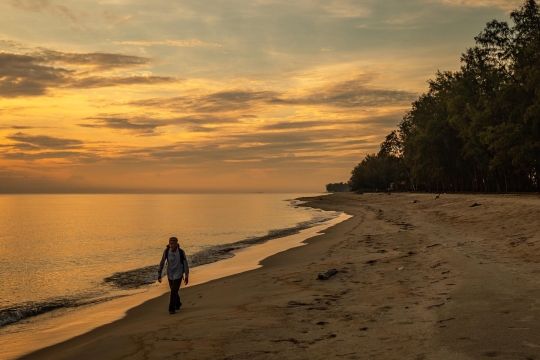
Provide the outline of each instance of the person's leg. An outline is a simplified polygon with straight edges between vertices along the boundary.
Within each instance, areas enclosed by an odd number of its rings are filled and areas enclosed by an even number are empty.
[[[180,302],[180,298],[179,291],[175,294],[177,295],[176,304],[176,310],[179,310],[182,305],[181,300]],[[179,289],[181,285],[182,279],[179,279],[178,289]]]
[[[174,294],[173,289],[173,281],[170,279],[168,279],[169,285],[171,291],[170,295],[169,310],[169,311],[174,310],[173,295]]]
[[[169,306],[169,310],[170,312],[174,312],[177,306],[177,301],[179,304],[179,297],[178,293],[180,286],[181,279],[173,280],[169,279],[169,283],[171,291],[170,298]]]

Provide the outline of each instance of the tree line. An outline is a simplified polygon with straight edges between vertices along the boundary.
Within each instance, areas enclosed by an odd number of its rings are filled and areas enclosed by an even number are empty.
[[[538,191],[540,182],[540,8],[535,0],[526,0],[522,6],[511,13],[512,24],[495,20],[488,23],[483,31],[475,38],[476,44],[462,55],[460,70],[453,72],[437,72],[435,79],[428,81],[429,90],[412,103],[412,108],[406,113],[396,129],[390,133],[382,143],[378,153],[367,155],[352,171],[349,183],[352,191],[399,189],[453,192],[457,191],[488,192],[523,192]]]
[[[350,191],[350,187],[348,183],[342,182],[340,183],[330,183],[326,185],[326,191],[329,192],[348,192]]]

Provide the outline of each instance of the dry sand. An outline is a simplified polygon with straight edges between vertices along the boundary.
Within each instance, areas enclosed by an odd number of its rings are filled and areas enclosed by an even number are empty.
[[[431,194],[336,194],[315,198],[305,205],[329,210],[340,210],[355,216],[327,230],[325,234],[308,240],[308,246],[298,247],[267,258],[261,268],[180,290],[184,307],[175,315],[167,314],[167,296],[156,298],[130,310],[124,318],[62,343],[35,352],[23,359],[276,359],[483,359],[540,359],[540,200],[537,196],[453,195],[442,194],[438,200]],[[316,280],[318,274],[335,267],[339,272],[327,281]]]

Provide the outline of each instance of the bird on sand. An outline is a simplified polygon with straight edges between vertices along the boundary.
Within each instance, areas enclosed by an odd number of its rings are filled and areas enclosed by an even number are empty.
[[[437,199],[440,197],[440,194],[439,194],[434,198]]]

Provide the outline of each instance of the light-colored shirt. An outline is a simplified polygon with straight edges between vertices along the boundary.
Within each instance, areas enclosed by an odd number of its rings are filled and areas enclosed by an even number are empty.
[[[167,276],[170,280],[174,280],[181,279],[185,273],[187,276],[189,273],[189,268],[185,254],[182,257],[182,251],[178,246],[175,251],[169,248],[167,259],[166,256],[167,250],[164,251],[160,264],[158,272],[158,277],[160,277],[163,270],[164,264],[167,260]]]

